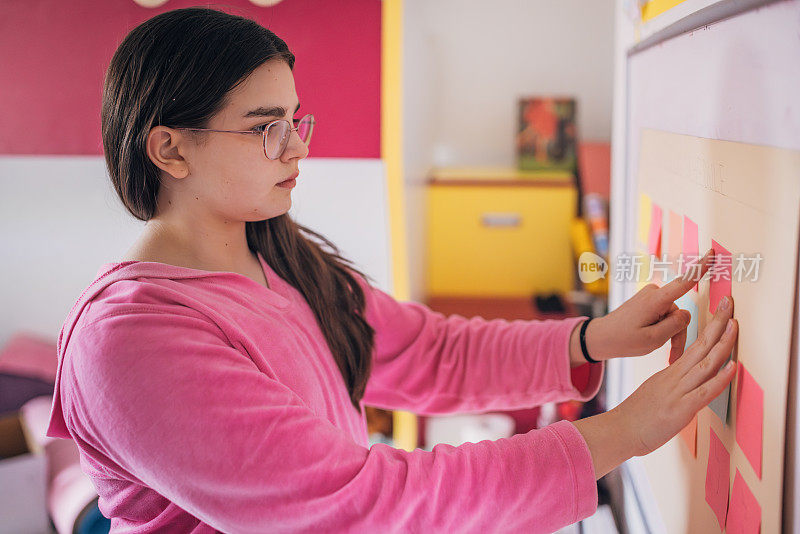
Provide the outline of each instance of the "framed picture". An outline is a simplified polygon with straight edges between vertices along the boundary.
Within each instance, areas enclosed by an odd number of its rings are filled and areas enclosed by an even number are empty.
[[[576,101],[572,98],[550,97],[533,97],[519,99],[518,128],[516,137],[518,168],[523,171],[552,170],[574,171],[576,167]]]

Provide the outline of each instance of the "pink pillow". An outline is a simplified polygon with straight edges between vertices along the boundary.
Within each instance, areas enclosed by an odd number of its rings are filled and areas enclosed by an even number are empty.
[[[25,332],[18,332],[12,336],[0,352],[0,373],[5,373],[37,378],[51,383],[55,381],[57,366],[58,362],[56,341],[36,334]]]

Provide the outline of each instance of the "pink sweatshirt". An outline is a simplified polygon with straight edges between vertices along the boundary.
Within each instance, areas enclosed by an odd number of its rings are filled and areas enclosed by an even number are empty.
[[[236,273],[203,271],[153,262],[106,263],[72,308],[59,336],[59,365],[48,436],[76,440],[83,469],[97,486],[100,511],[112,521],[112,532],[371,532],[549,532],[593,514],[598,502],[590,450],[573,424],[563,421],[510,438],[409,452],[381,444],[369,446],[363,407],[359,414],[351,404],[342,378],[311,310],[298,291],[280,278],[259,255],[270,289]],[[363,404],[428,414],[517,409],[552,401],[591,398],[599,389],[603,365],[587,365],[570,371],[567,338],[579,320],[511,321],[441,315],[418,303],[400,302],[358,278],[367,293],[366,319],[376,331],[373,368]]]

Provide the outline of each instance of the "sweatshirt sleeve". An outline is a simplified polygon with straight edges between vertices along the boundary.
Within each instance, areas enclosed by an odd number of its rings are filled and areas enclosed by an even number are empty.
[[[581,435],[571,423],[565,421],[507,439],[408,452],[379,443],[367,449],[305,405],[295,393],[259,369],[237,342],[230,342],[216,326],[190,310],[179,314],[140,312],[103,318],[86,326],[71,340],[63,375],[67,426],[80,448],[94,458],[104,459],[104,468],[116,476],[148,486],[205,523],[221,531],[239,533],[336,531],[340,532],[503,531],[550,532],[588,516],[596,510],[597,496],[591,456]]]
[[[367,321],[375,330],[373,368],[365,391],[364,404],[387,409],[403,409],[426,415],[521,409],[552,402],[574,399],[584,401],[593,397],[599,389],[602,380],[604,364],[588,364],[570,369],[569,340],[571,332],[586,316],[558,320],[488,320],[481,317],[466,318],[457,314],[446,316],[419,303],[398,301],[381,290],[367,285],[357,276],[365,291]]]

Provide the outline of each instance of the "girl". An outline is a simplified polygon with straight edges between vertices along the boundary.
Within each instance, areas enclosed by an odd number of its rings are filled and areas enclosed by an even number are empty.
[[[300,160],[307,156],[315,119],[301,113],[292,73],[295,58],[281,39],[252,21],[215,10],[191,8],[162,13],[135,28],[118,47],[106,74],[102,110],[102,134],[109,175],[125,207],[146,227],[123,261],[103,265],[66,320],[59,339],[59,368],[48,436],[74,439],[114,532],[215,532],[243,533],[325,531],[552,531],[592,514],[597,505],[596,480],[630,457],[649,453],[672,437],[733,378],[731,365],[717,372],[730,353],[738,331],[729,299],[696,342],[682,355],[689,316],[673,302],[693,286],[696,278],[682,277],[660,288],[650,284],[608,316],[588,322],[586,317],[540,321],[509,321],[441,315],[418,303],[400,302],[374,287],[325,238],[293,222],[287,214]],[[649,379],[632,396],[607,413],[573,423],[564,421],[506,439],[408,452],[380,444],[368,446],[363,405],[433,414],[515,409],[571,398],[587,400],[598,391],[606,358],[646,354],[672,339],[672,364]],[[709,266],[709,254],[701,261],[701,277]]]

